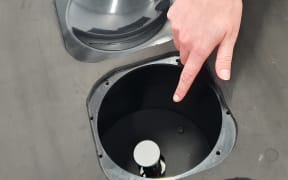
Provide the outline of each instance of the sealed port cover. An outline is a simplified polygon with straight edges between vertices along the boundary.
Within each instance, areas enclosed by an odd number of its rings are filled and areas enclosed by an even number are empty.
[[[135,161],[139,166],[146,167],[150,167],[156,164],[160,159],[160,150],[158,145],[154,142],[150,140],[144,140],[137,144],[135,148],[134,149],[133,156]]]

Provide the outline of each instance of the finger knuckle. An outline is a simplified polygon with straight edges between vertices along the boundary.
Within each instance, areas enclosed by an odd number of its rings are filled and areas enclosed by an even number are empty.
[[[172,12],[171,7],[167,14],[167,18],[170,20],[172,20]]]
[[[232,55],[224,55],[218,58],[218,62],[224,64],[230,64],[232,60]]]
[[[202,45],[196,45],[198,46],[194,46],[193,50],[194,52],[197,56],[202,58],[206,58],[206,57],[208,53],[208,51],[206,47]]]
[[[179,26],[179,22],[178,22],[175,20],[171,19],[170,22],[172,29],[172,31],[177,32],[179,32],[179,28],[180,30]]]
[[[186,85],[187,84],[188,85],[191,80],[192,82],[192,80],[194,77],[194,73],[191,71],[187,71],[183,72],[183,73],[181,77],[181,82]]]
[[[180,60],[182,65],[185,65],[186,63],[186,59],[182,58]]]
[[[175,12],[174,14],[175,10],[175,6],[173,4],[169,9],[167,13],[167,18],[170,20],[174,19],[174,16]]]
[[[192,41],[188,34],[184,32],[181,32],[179,35],[179,40],[181,44],[182,45],[187,48],[188,46],[188,50],[190,46],[190,49],[192,45]]]

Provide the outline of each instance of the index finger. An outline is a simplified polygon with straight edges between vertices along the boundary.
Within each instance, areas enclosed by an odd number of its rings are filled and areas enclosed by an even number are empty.
[[[175,92],[173,98],[174,102],[179,102],[183,100],[183,99],[186,95],[195,79],[205,61],[205,57],[201,57],[201,56],[192,51],[191,51],[188,58],[186,63],[183,69]]]

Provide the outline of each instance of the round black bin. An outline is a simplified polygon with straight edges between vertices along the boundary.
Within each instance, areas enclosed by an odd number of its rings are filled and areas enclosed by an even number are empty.
[[[88,99],[88,110],[98,155],[102,168],[109,179],[149,179],[140,176],[139,167],[133,158],[133,151],[136,145],[141,141],[150,140],[154,142],[159,146],[165,167],[165,173],[162,177],[177,179],[191,175],[210,168],[222,162],[228,155],[231,151],[235,142],[236,130],[234,122],[230,112],[226,106],[220,92],[210,76],[209,71],[205,68],[203,68],[183,102],[179,103],[174,103],[172,97],[182,68],[177,60],[178,56],[173,56],[129,67],[121,68],[103,77],[94,87]]]

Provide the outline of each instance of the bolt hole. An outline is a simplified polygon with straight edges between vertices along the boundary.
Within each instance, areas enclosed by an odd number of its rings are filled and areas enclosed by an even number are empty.
[[[216,155],[219,156],[221,155],[221,151],[217,150],[219,151],[216,151]]]
[[[103,155],[101,154],[97,155],[100,157],[98,158],[103,158]]]
[[[110,84],[109,81],[106,81],[105,84],[107,86]]]
[[[182,126],[178,126],[180,127],[177,127],[177,131],[179,134],[183,134],[184,132],[184,128]]]

